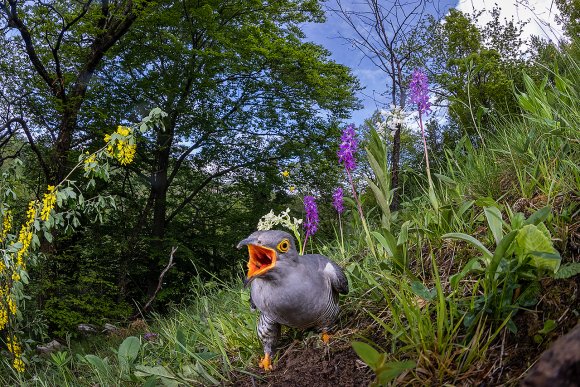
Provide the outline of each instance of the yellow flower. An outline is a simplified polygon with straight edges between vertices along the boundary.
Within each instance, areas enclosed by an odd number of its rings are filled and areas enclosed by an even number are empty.
[[[40,216],[43,221],[48,221],[50,214],[53,209],[56,202],[56,194],[54,186],[48,185],[48,192],[44,194],[43,199],[43,203],[41,212],[41,216]]]
[[[14,357],[13,364],[14,369],[21,373],[24,372],[25,365],[21,358],[22,352],[22,348],[15,335],[11,337],[8,335],[6,344],[8,350],[12,353]]]
[[[13,367],[17,372],[22,373],[23,373],[25,369],[25,365],[21,358],[19,357],[15,357],[13,361]]]
[[[294,192],[296,188],[294,186],[290,186],[292,187],[289,187],[290,192]]]
[[[281,175],[285,178],[287,178],[289,176],[289,172],[286,170],[285,170],[281,172]]]
[[[31,201],[28,208],[27,215],[27,221],[23,224],[19,233],[18,241],[22,244],[21,248],[17,251],[17,267],[25,268],[25,264],[23,258],[27,252],[30,246],[32,240],[33,234],[31,228],[33,224],[36,217],[36,201]],[[49,192],[51,187],[49,186]],[[51,188],[54,190],[54,187]]]
[[[0,234],[0,239],[3,241],[10,230],[12,226],[12,221],[13,219],[12,214],[10,210],[7,210],[5,213],[2,224],[2,230]]]
[[[118,126],[117,131],[117,133],[121,135],[126,137],[127,136],[131,133],[131,129],[129,127],[123,126]]]
[[[12,299],[11,295],[8,294],[7,296],[8,308],[11,314],[14,315],[16,314],[17,310],[17,306],[14,300]]]
[[[96,164],[96,154],[93,154],[89,155],[89,152],[86,152],[86,155],[89,156],[85,158],[84,163],[84,168],[86,172],[93,170],[95,166],[94,164]]]
[[[3,306],[1,302],[0,305],[0,330],[3,330],[7,324],[8,322],[8,314],[6,310]]]
[[[136,151],[136,144],[130,142],[130,138],[121,139],[117,139],[111,142],[111,136],[106,134],[104,140],[108,143],[107,148],[107,152],[110,157],[114,157],[123,165],[129,164],[133,161]],[[128,137],[132,135],[132,129],[128,127],[122,126],[118,126],[116,133],[124,137]]]

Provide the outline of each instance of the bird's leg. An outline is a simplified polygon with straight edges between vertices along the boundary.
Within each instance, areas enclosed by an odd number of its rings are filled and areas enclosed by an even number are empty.
[[[279,323],[276,322],[264,314],[262,313],[259,318],[257,329],[258,336],[263,345],[265,354],[264,358],[260,360],[259,366],[266,371],[272,371],[272,354],[275,348],[277,342],[280,336],[281,327]]]
[[[321,340],[326,344],[328,344],[332,335],[327,332],[327,329],[323,329],[322,332],[321,336]]]

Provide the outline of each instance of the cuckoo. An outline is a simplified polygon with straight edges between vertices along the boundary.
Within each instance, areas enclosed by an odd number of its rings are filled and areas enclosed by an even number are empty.
[[[294,239],[289,233],[276,230],[254,232],[238,244],[238,248],[248,246],[249,256],[246,284],[251,287],[250,298],[251,305],[260,311],[257,332],[264,349],[264,357],[260,362],[260,367],[268,371],[272,369],[272,360],[276,345],[280,335],[281,325],[299,329],[316,328],[322,330],[322,338],[326,343],[329,337],[327,333],[338,316],[339,310],[338,302],[339,294],[348,294],[348,281],[342,269],[326,257],[318,254],[299,255],[296,249]]]

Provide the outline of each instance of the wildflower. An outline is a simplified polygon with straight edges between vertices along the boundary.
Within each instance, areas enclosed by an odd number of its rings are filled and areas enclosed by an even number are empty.
[[[22,373],[24,372],[25,368],[25,367],[24,363],[20,357],[15,357],[13,361],[13,367],[17,372]]]
[[[129,138],[132,134],[132,129],[128,127],[122,126],[118,126],[116,133],[121,136],[126,137],[122,139],[116,138],[113,140],[111,135],[105,135],[104,140],[107,144],[107,152],[110,157],[114,157],[123,165],[129,164],[133,161],[136,151],[136,144],[132,143]]]
[[[4,215],[4,217],[2,223],[2,230],[0,234],[0,240],[4,240],[6,237],[12,226],[12,221],[13,219],[12,214],[10,210],[7,210]]]
[[[289,189],[291,193],[295,191],[296,189],[296,187],[294,186],[290,186]]]
[[[25,266],[23,259],[29,248],[33,237],[32,226],[36,217],[37,210],[36,209],[36,201],[31,201],[28,206],[26,222],[23,224],[19,233],[18,241],[22,244],[21,248],[17,251],[17,267],[21,267],[24,268]]]
[[[17,306],[15,302],[10,294],[7,294],[6,297],[8,305],[8,308],[10,312],[10,314],[15,315],[16,315],[17,310]]]
[[[158,334],[150,332],[148,332],[144,334],[143,338],[147,341],[155,341],[157,339],[158,335]]]
[[[96,154],[90,154],[89,156],[89,152],[86,152],[87,157],[85,158],[84,163],[84,170],[88,172],[94,169],[96,162]]]
[[[292,231],[300,245],[301,237],[299,230],[299,226],[304,220],[295,218],[291,218],[289,214],[290,210],[288,207],[286,210],[281,212],[280,215],[275,215],[272,209],[268,214],[267,214],[262,217],[259,221],[257,226],[257,230],[269,230],[278,225],[282,225]]]
[[[42,208],[41,212],[41,216],[40,216],[43,221],[48,221],[50,214],[53,209],[56,202],[56,195],[55,186],[48,185],[48,192],[44,194]]]
[[[339,159],[339,163],[343,163],[346,170],[349,171],[354,169],[356,165],[355,159],[355,155],[357,150],[357,143],[355,129],[354,124],[349,124],[343,131],[341,138],[341,143],[338,150],[337,154]]]
[[[343,191],[342,187],[338,187],[332,196],[333,200],[333,203],[332,203],[334,207],[340,215],[343,211],[344,213]]]
[[[289,172],[286,170],[285,170],[281,172],[281,175],[285,178],[287,178],[289,176]]]
[[[13,364],[14,369],[21,373],[24,372],[25,367],[24,363],[21,358],[22,354],[22,348],[15,336],[9,337],[8,335],[6,344],[8,350],[14,355]]]
[[[0,305],[0,331],[4,329],[6,326],[8,322],[8,315],[7,311],[2,304],[1,302]]]
[[[411,103],[416,103],[420,114],[423,113],[427,114],[431,112],[428,91],[428,81],[427,77],[422,70],[417,69],[413,72],[409,87],[410,91],[410,97]]]
[[[304,196],[304,204],[306,215],[306,220],[304,223],[304,227],[306,230],[307,235],[312,235],[316,233],[319,222],[317,207],[315,202],[315,198],[312,196]]]

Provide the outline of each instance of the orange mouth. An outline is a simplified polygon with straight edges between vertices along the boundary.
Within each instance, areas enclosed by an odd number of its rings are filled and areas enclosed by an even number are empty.
[[[249,255],[249,260],[247,265],[248,269],[247,279],[248,279],[257,275],[263,274],[274,267],[277,259],[277,254],[275,250],[261,246],[255,245],[248,245]]]

